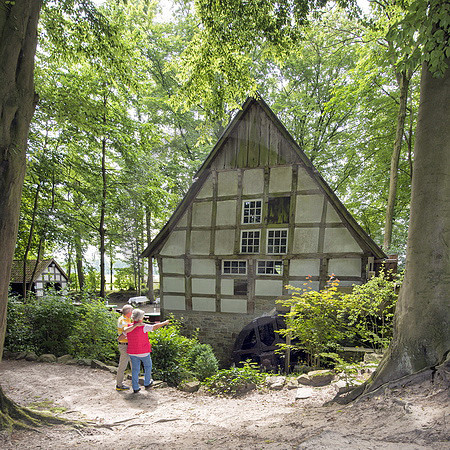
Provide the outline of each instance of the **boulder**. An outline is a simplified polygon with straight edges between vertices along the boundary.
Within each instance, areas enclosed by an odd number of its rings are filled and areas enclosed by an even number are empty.
[[[326,370],[316,370],[318,371],[313,371],[308,373],[307,375],[310,381],[310,385],[316,387],[324,386],[330,384],[333,379],[334,379],[335,375],[332,371]]]
[[[82,358],[77,360],[77,364],[80,365],[87,366],[91,366],[92,362],[92,360],[87,358]]]
[[[266,385],[272,390],[281,390],[283,387],[286,381],[286,377],[282,376],[270,376],[266,378]]]
[[[57,358],[57,362],[61,364],[69,364],[69,361],[76,361],[71,355],[67,354],[62,356],[61,356]]]
[[[309,387],[302,387],[297,389],[295,397],[296,400],[309,398],[310,397],[313,395],[313,389]]]
[[[35,352],[31,351],[26,353],[28,354],[25,356],[25,360],[30,361],[35,361],[39,360],[38,357]]]
[[[236,395],[242,395],[246,393],[256,389],[256,387],[257,387],[255,383],[249,382],[251,383],[246,383],[241,385],[236,388]]]
[[[55,355],[51,354],[42,354],[44,355],[40,355],[38,359],[37,358],[38,362],[55,363],[57,362],[57,359]]]
[[[291,390],[292,389],[297,389],[299,387],[299,383],[297,379],[295,378],[289,378],[287,383],[286,384],[287,389]]]
[[[184,392],[192,393],[197,392],[200,387],[201,383],[198,381],[188,381],[181,383],[178,387],[178,389]]]
[[[92,368],[104,370],[109,370],[109,367],[104,363],[98,360],[93,359],[90,364]]]
[[[15,358],[16,360],[25,359],[25,358],[29,352],[25,351],[20,351],[22,352],[18,352],[15,356]]]

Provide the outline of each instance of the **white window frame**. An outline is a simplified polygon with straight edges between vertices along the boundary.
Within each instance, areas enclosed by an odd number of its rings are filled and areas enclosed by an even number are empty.
[[[283,261],[279,260],[257,260],[257,275],[283,276]],[[264,263],[264,265],[262,268],[263,272],[260,272],[260,263]],[[280,273],[276,273],[276,266],[280,268]],[[268,268],[272,269],[272,273],[268,273],[267,270]],[[269,263],[269,266],[272,265],[272,267],[267,267],[267,263]]]
[[[267,254],[272,254],[270,255],[279,254],[285,254],[287,253],[288,245],[288,229],[286,228],[269,228],[271,229],[267,229],[266,246]],[[273,243],[272,247],[285,247],[285,251],[280,251],[282,249],[279,248],[276,250],[280,250],[278,251],[274,251],[270,252],[269,249],[269,240],[272,239],[277,239],[277,237],[272,237],[269,235],[273,232],[286,232],[286,236],[284,237],[278,237],[278,239],[285,239],[285,244],[280,244],[282,243],[277,244]]]
[[[255,254],[260,253],[261,249],[261,230],[259,229],[256,229],[252,230],[241,230],[240,243],[240,253],[245,254]],[[258,240],[258,249],[256,252],[254,249],[251,251],[245,250],[247,251],[243,251],[243,245],[244,233],[259,233]],[[253,243],[252,247],[256,246]],[[257,239],[254,237],[250,239]]]
[[[263,203],[262,199],[248,199],[246,200],[242,200],[242,212],[241,223],[245,225],[252,224],[257,224],[262,223],[262,213]],[[245,212],[247,209],[251,211],[252,209],[256,211],[257,208],[258,210],[258,206],[256,204],[253,208],[251,207],[246,208],[245,204],[249,202],[258,202],[260,203],[259,207],[260,213],[259,215],[256,215],[256,213],[251,215],[245,216]],[[245,222],[245,217],[254,217],[256,221]]]
[[[228,275],[232,276],[237,275],[247,275],[247,260],[222,260],[222,274],[224,275]],[[225,263],[231,263],[229,269],[231,271],[227,272],[225,270]],[[241,264],[244,263],[244,270],[245,271],[241,272],[241,268],[240,264]],[[233,264],[234,262],[237,267],[233,268]],[[234,269],[235,271],[232,270]]]

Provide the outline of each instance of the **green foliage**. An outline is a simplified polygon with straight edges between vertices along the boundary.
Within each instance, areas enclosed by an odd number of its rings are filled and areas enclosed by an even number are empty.
[[[79,313],[76,307],[73,303],[72,299],[55,293],[48,292],[44,297],[31,297],[24,303],[26,321],[31,328],[33,344],[38,354],[52,353],[58,356],[68,353],[69,349],[68,344],[68,339],[71,335]]]
[[[401,276],[391,281],[386,275],[382,273],[364,285],[354,287],[352,294],[346,294],[338,291],[339,281],[332,277],[326,287],[320,291],[315,291],[307,286],[303,289],[290,286],[289,288],[295,291],[290,299],[280,302],[291,310],[286,314],[286,329],[280,332],[286,336],[290,335],[295,343],[281,344],[281,351],[288,347],[305,350],[308,354],[308,366],[319,366],[321,355],[327,352],[336,352],[343,342],[361,345],[369,345],[375,348],[383,348],[387,346],[392,336],[392,321],[395,304],[397,297],[396,288]]]
[[[228,369],[219,370],[216,375],[208,378],[203,382],[210,392],[216,395],[235,396],[248,385],[251,384],[260,385],[265,381],[266,375],[260,372],[257,363],[245,362],[243,367],[235,367]]]
[[[178,385],[184,379],[188,378],[189,375],[187,354],[193,345],[193,341],[181,335],[180,327],[177,323],[161,328],[154,332],[149,334],[149,339],[152,345],[152,350],[153,374],[156,379],[161,379],[171,385]]]
[[[7,311],[7,326],[4,347],[13,352],[26,351],[35,351],[32,329],[31,325],[27,319],[27,306],[16,297],[10,297],[8,302]]]
[[[105,307],[103,302],[97,299],[84,299],[78,309],[78,319],[74,325],[72,332],[68,340],[69,349],[69,353],[78,358],[85,358],[98,359],[104,361],[116,358],[117,350],[117,313],[112,312]]]
[[[213,352],[212,347],[208,344],[195,343],[189,351],[187,355],[188,365],[193,376],[202,382],[207,378],[213,376],[218,370],[218,361]]]

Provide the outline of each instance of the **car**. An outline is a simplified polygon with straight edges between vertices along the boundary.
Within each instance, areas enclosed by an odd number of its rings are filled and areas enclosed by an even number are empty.
[[[143,304],[149,302],[149,299],[145,296],[139,296],[135,297],[131,297],[128,301],[128,303],[135,306],[136,305]]]

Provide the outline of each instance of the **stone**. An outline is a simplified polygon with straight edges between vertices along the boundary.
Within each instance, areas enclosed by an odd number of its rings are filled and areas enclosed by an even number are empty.
[[[297,378],[297,382],[300,384],[309,386],[310,384],[311,386],[311,381],[307,374],[303,374]]]
[[[25,359],[25,358],[29,352],[25,351],[21,351],[16,354],[15,359],[18,360]]]
[[[272,390],[280,390],[283,388],[286,381],[286,377],[282,376],[270,376],[266,378],[266,385]]]
[[[57,361],[57,359],[55,355],[51,354],[42,354],[44,355],[40,355],[37,360],[39,362],[52,363],[56,363]]]
[[[333,385],[336,390],[336,392],[340,394],[348,392],[354,387],[350,385],[344,380],[338,380],[338,381],[333,384]]]
[[[97,369],[105,370],[109,370],[109,367],[104,363],[98,360],[94,360],[96,359],[92,360],[90,365],[91,365],[92,368]]]
[[[310,397],[313,395],[313,389],[309,387],[302,387],[297,389],[295,397],[296,400],[309,398]]]
[[[67,354],[65,355],[63,355],[57,358],[57,362],[61,364],[69,364],[69,361],[74,361],[74,359],[71,355]]]
[[[93,360],[85,358],[82,358],[77,360],[77,364],[80,365],[87,366],[91,366]]]
[[[383,356],[383,354],[372,352],[374,353],[365,353],[364,356],[364,363],[374,363],[378,364],[381,360]]]
[[[161,388],[167,388],[168,386],[169,385],[165,382],[158,380],[154,380],[154,382],[152,386],[154,389]],[[200,388],[201,389],[203,386],[200,387]]]
[[[298,380],[295,378],[289,378],[287,383],[286,384],[287,389],[291,390],[294,389],[298,388],[299,386]]]
[[[335,375],[333,372],[326,370],[316,370],[318,371],[313,371],[308,373],[307,375],[311,383],[310,385],[316,387],[324,386],[330,384],[333,379],[334,379]]]
[[[246,383],[241,385],[236,388],[236,395],[242,395],[246,393],[256,389],[256,387],[257,387],[255,383]]]
[[[35,352],[31,351],[26,353],[28,354],[25,356],[25,360],[30,361],[37,361],[38,359],[38,357]]]
[[[4,350],[3,353],[2,359],[14,359],[15,357],[15,353],[11,352],[8,350]]]
[[[201,383],[198,381],[187,381],[189,382],[184,382],[179,385],[178,388],[180,390],[184,392],[193,393],[197,391],[200,387]]]

